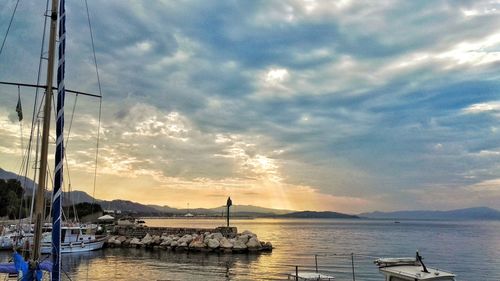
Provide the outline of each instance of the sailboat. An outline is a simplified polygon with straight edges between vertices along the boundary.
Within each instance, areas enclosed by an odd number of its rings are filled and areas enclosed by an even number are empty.
[[[43,119],[43,126],[41,142],[40,169],[33,213],[34,227],[33,248],[28,261],[24,260],[22,256],[14,250],[13,258],[14,264],[0,264],[0,273],[19,274],[19,280],[25,281],[42,280],[44,270],[51,272],[51,281],[61,281],[61,254],[66,242],[70,242],[67,246],[71,249],[76,248],[88,250],[95,249],[99,246],[102,247],[103,240],[92,246],[87,242],[96,239],[95,235],[82,233],[81,226],[68,226],[62,227],[62,205],[61,198],[62,194],[64,143],[63,137],[64,123],[64,107],[65,93],[70,92],[95,96],[90,94],[68,90],[65,89],[64,79],[65,73],[66,20],[65,7],[65,0],[51,0],[50,19],[50,31],[48,55],[46,85],[44,86],[21,84],[25,86],[45,88],[45,99]],[[56,139],[54,185],[52,198],[52,222],[50,234],[43,234],[44,217],[43,217],[45,194],[46,173],[48,165],[48,149],[53,87],[54,66],[56,50],[56,38],[58,42],[57,93],[56,124]],[[42,253],[51,252],[51,262],[42,257]],[[22,85],[18,83],[2,82],[1,84]],[[76,240],[71,240],[74,235]],[[56,35],[58,28],[58,37]]]
[[[6,250],[11,249],[14,247],[20,247],[28,241],[32,240],[33,236],[28,229],[23,229],[22,227],[18,227],[18,225],[9,225],[2,228],[0,232],[0,250]]]

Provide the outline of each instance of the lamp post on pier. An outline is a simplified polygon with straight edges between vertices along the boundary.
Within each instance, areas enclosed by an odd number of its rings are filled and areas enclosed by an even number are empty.
[[[228,197],[226,205],[227,207],[227,227],[229,227],[229,221],[230,213],[229,215],[230,210],[230,206],[232,206],[232,201],[230,197]]]

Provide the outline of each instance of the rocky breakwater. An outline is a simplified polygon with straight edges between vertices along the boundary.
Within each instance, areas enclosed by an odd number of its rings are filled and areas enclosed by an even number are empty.
[[[106,243],[106,247],[120,247],[139,248],[160,249],[174,251],[208,252],[223,253],[235,253],[258,252],[270,252],[273,248],[271,242],[264,242],[259,240],[255,234],[247,230],[231,238],[224,237],[223,233],[217,232],[212,233],[208,232],[200,234],[195,233],[191,234],[179,235],[172,234],[168,235],[164,234],[160,236],[147,233],[142,239],[136,238],[129,238],[125,236],[111,236]]]

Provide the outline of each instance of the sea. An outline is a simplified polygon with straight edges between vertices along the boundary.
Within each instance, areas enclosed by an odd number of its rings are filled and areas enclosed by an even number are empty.
[[[261,241],[270,241],[275,248],[271,253],[247,254],[180,253],[163,250],[131,249],[127,248],[110,248],[82,254],[64,254],[62,258],[63,262],[63,280],[287,280],[287,274],[294,272],[297,265],[299,271],[316,271],[316,265],[320,273],[331,275],[337,280],[380,281],[385,280],[372,261],[379,257],[414,257],[417,250],[422,255],[427,266],[454,272],[458,281],[500,281],[500,221],[447,221],[425,220],[402,220],[398,222],[390,220],[338,219],[284,219],[259,218],[255,219],[231,219],[231,225],[237,227],[239,232],[249,230],[255,233]],[[182,219],[153,218],[145,220],[147,226],[194,227],[210,228],[226,224],[223,219],[200,219],[196,218]],[[8,260],[8,252],[0,252],[0,263]]]

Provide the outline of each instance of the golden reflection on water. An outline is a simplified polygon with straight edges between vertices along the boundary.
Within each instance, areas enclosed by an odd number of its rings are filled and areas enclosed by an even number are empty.
[[[283,251],[284,247],[280,243],[282,235],[288,235],[283,232],[283,223],[276,219],[260,219],[256,225],[255,220],[243,219],[231,220],[231,225],[237,225],[240,232],[247,229],[257,234],[261,241],[271,241],[276,248],[281,250],[276,250],[271,253],[251,254],[237,254],[189,253],[185,252],[181,253],[161,250],[129,249],[107,249],[103,251],[93,252],[81,255],[64,255],[65,265],[68,270],[67,274],[73,276],[72,280],[85,280],[89,275],[94,280],[125,280],[133,277],[133,280],[255,280],[285,277],[284,272],[272,272],[277,268],[289,267],[291,272],[294,266],[289,262],[296,259],[293,252]],[[147,225],[153,226],[190,227],[211,228],[225,224],[225,219],[147,219]],[[303,256],[298,255],[297,264],[303,261]]]

